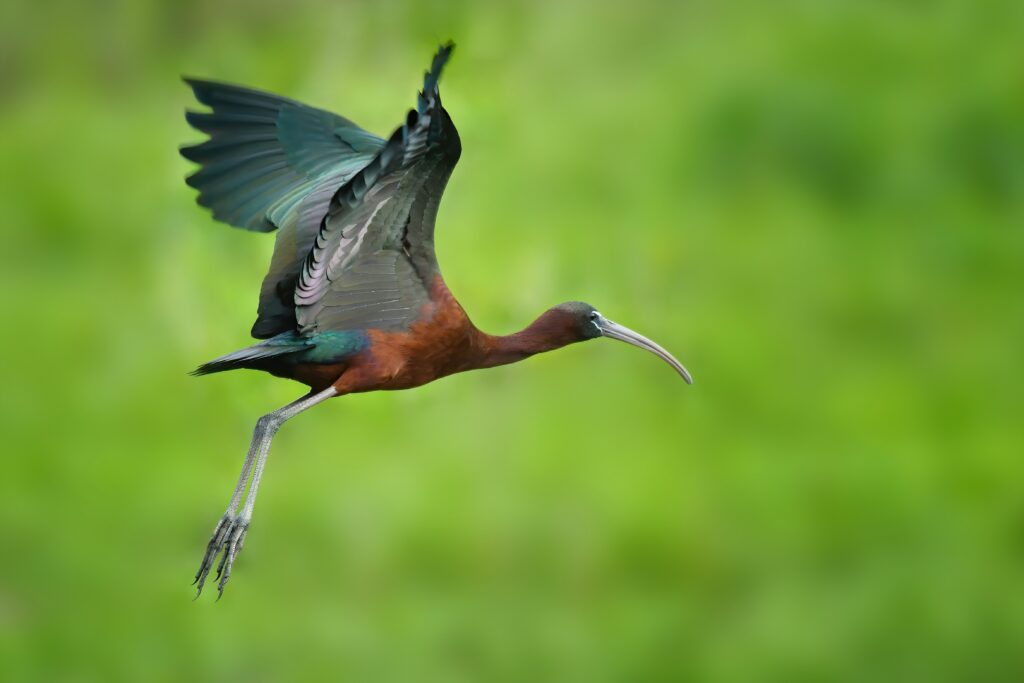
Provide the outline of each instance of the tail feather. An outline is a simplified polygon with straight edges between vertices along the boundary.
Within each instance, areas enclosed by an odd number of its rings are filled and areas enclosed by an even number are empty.
[[[203,364],[190,373],[194,376],[199,376],[236,369],[264,369],[267,360],[307,350],[316,345],[295,339],[291,335],[287,335],[290,339],[283,339],[279,336],[225,355]]]

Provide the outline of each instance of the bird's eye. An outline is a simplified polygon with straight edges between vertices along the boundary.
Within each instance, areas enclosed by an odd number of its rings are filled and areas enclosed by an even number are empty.
[[[595,321],[600,318],[600,314],[596,311],[591,311],[588,316],[589,320]]]

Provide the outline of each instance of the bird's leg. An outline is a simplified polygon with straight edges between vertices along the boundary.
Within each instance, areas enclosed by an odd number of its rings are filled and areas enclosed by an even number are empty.
[[[237,484],[226,511],[217,524],[209,541],[199,569],[193,582],[197,587],[197,597],[201,592],[207,576],[214,560],[222,546],[233,521],[236,516],[238,507],[247,484],[253,461],[256,455],[259,444],[267,437],[261,430],[262,418],[258,423]]]
[[[226,512],[216,526],[207,547],[193,583],[197,586],[197,597],[201,592],[215,560],[223,549],[223,555],[217,569],[218,590],[221,595],[231,572],[231,567],[242,546],[251,516],[260,479],[273,436],[284,422],[299,413],[337,394],[333,386],[316,394],[310,394],[260,418],[257,422],[250,447],[237,484]],[[255,469],[242,515],[237,515],[237,509],[255,462]]]
[[[237,509],[248,482],[251,468],[261,445],[266,441],[269,447],[269,441],[272,436],[266,433],[265,423],[272,413],[260,418],[255,428],[251,444],[245,459],[239,479],[226,511],[217,524],[209,541],[199,568],[194,579],[193,584],[197,586],[196,598],[200,595],[206,580],[215,559],[222,548],[237,515]]]

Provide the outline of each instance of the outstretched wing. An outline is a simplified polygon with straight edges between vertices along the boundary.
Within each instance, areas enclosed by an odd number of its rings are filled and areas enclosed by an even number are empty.
[[[278,96],[238,86],[186,78],[198,101],[210,107],[210,112],[186,112],[186,118],[190,125],[211,137],[201,144],[183,147],[179,153],[202,167],[187,178],[187,184],[199,190],[198,203],[211,209],[216,219],[248,230],[267,232],[283,226],[302,198],[328,178],[341,178],[338,185],[368,163],[384,144],[384,140],[369,133],[343,117]]]
[[[428,301],[430,286],[438,272],[433,243],[434,222],[442,192],[462,150],[457,131],[441,104],[437,80],[453,48],[451,43],[441,47],[425,77],[417,108],[409,112],[405,124],[396,131],[373,159],[333,194],[310,251],[303,262],[293,294],[297,327],[305,336],[328,330],[374,329],[399,330],[415,320],[422,305]]]
[[[292,293],[299,270],[311,246],[332,194],[379,153],[385,141],[340,116],[286,98],[238,86],[186,78],[198,101],[212,108],[209,113],[187,112],[186,117],[191,126],[211,137],[201,144],[183,147],[180,154],[202,166],[186,181],[199,190],[198,203],[211,209],[216,219],[248,230],[268,232],[279,228],[273,258],[261,289],[258,317],[251,334],[258,338],[268,338],[295,327],[295,317]]]

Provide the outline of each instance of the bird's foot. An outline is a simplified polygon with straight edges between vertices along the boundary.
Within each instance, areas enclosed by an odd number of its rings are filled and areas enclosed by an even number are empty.
[[[243,545],[249,522],[240,515],[233,515],[227,512],[219,521],[206,548],[200,567],[196,574],[193,584],[197,586],[196,599],[201,594],[203,587],[217,557],[221,556],[214,578],[218,579],[218,600],[222,595],[230,575],[233,564]]]

